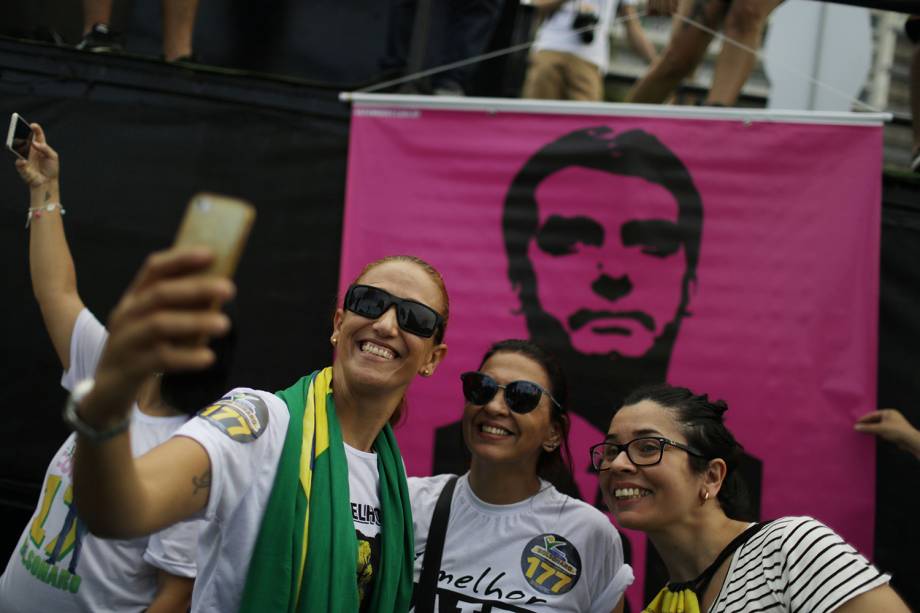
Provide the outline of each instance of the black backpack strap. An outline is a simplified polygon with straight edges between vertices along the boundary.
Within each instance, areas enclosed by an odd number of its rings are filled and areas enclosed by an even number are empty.
[[[434,509],[428,533],[426,547],[422,564],[419,582],[416,588],[414,601],[415,605],[414,609],[416,613],[433,613],[437,583],[450,513],[451,502],[458,477],[453,475],[443,487]]]

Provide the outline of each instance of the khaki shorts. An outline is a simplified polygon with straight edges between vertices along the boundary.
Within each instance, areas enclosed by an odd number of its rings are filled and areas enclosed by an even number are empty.
[[[603,101],[603,81],[601,73],[596,65],[570,53],[547,50],[539,50],[531,55],[522,94],[524,98],[563,100]]]

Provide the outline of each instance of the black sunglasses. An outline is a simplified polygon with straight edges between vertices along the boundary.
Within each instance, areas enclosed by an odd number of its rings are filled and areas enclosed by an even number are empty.
[[[398,325],[402,330],[424,338],[432,337],[443,323],[443,318],[437,311],[422,303],[412,300],[399,298],[382,289],[372,286],[356,284],[350,287],[346,294],[344,304],[345,309],[366,318],[377,319],[395,305]]]
[[[549,392],[536,383],[524,380],[515,381],[504,385],[498,383],[489,376],[477,371],[471,371],[461,374],[464,396],[471,404],[484,405],[493,399],[499,389],[503,389],[505,402],[509,409],[516,413],[527,413],[533,410],[539,403],[542,393],[546,395],[559,409],[563,410],[561,406]]]

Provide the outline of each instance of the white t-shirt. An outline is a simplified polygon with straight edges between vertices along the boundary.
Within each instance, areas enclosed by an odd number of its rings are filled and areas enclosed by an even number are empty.
[[[359,598],[363,603],[373,584],[373,578],[380,561],[381,549],[381,515],[378,490],[379,476],[376,454],[355,449],[346,444],[345,448],[349,472],[349,494],[358,545],[358,576]]]
[[[465,611],[539,611],[610,612],[633,580],[632,569],[624,560],[619,533],[604,515],[589,505],[559,492],[549,483],[542,481],[539,493],[524,501],[509,505],[491,505],[477,498],[468,485],[468,474],[459,477],[453,497],[438,582],[436,610]],[[408,482],[413,511],[415,538],[414,581],[419,580],[432,515],[439,495],[451,474],[422,478],[409,478]]]
[[[601,74],[607,73],[609,61],[609,31],[617,10],[618,0],[569,0],[547,18],[538,29],[534,45],[534,51],[548,50],[572,53],[597,66]],[[593,5],[600,20],[595,28],[593,41],[589,44],[584,44],[572,25],[576,15],[578,6],[581,2]],[[638,0],[622,0],[624,5],[635,5]]]
[[[77,437],[71,434],[54,456],[46,472],[39,504],[24,531],[0,581],[0,612],[64,613],[72,611],[102,611],[135,612],[145,610],[157,592],[157,568],[181,577],[194,577],[197,536],[201,526],[201,521],[182,522],[149,537],[126,540],[104,540],[87,533],[84,524],[77,518],[72,502],[72,461]],[[72,334],[70,350],[70,368],[62,376],[62,385],[70,391],[79,381],[93,375],[107,337],[106,328],[85,308],[78,316]],[[131,444],[133,456],[138,456],[163,442],[187,420],[186,416],[156,417],[142,414],[135,403],[131,410]]]
[[[204,516],[208,521],[199,540],[199,568],[192,599],[192,611],[229,612],[238,610],[249,568],[250,560],[273,485],[289,421],[289,413],[285,402],[273,393],[247,388],[235,388],[218,402],[222,410],[209,413],[208,408],[184,425],[175,435],[189,437],[201,444],[209,455],[211,467],[211,488]],[[380,549],[379,481],[375,454],[362,452],[345,445],[349,474],[349,491],[355,529],[358,534],[359,594],[371,584]]]
[[[811,613],[826,613],[836,609],[852,598],[888,582],[891,576],[882,573],[831,529],[811,517],[784,517],[768,523],[733,554],[728,573],[718,596],[709,610],[713,613],[741,611],[807,611]]]

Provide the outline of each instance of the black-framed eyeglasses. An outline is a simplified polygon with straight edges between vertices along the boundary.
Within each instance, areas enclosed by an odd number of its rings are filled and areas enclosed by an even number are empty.
[[[611,464],[621,452],[626,452],[628,459],[636,466],[650,466],[660,463],[663,457],[665,446],[669,445],[680,449],[691,455],[702,458],[706,456],[690,446],[661,437],[640,437],[623,444],[619,444],[607,441],[593,445],[590,449],[592,464],[595,470],[600,471],[607,470]]]
[[[496,382],[492,377],[477,371],[469,371],[461,374],[464,396],[471,404],[484,405],[491,401],[500,389],[504,390],[504,399],[506,404],[511,411],[521,414],[531,412],[538,404],[543,393],[562,411],[562,406],[550,393],[541,386],[533,382],[524,380],[514,381],[503,385]]]
[[[366,318],[377,319],[395,305],[398,325],[402,330],[424,338],[429,338],[443,325],[444,319],[436,310],[420,302],[397,297],[382,289],[367,285],[358,284],[350,286],[346,294],[344,304],[345,309]]]

